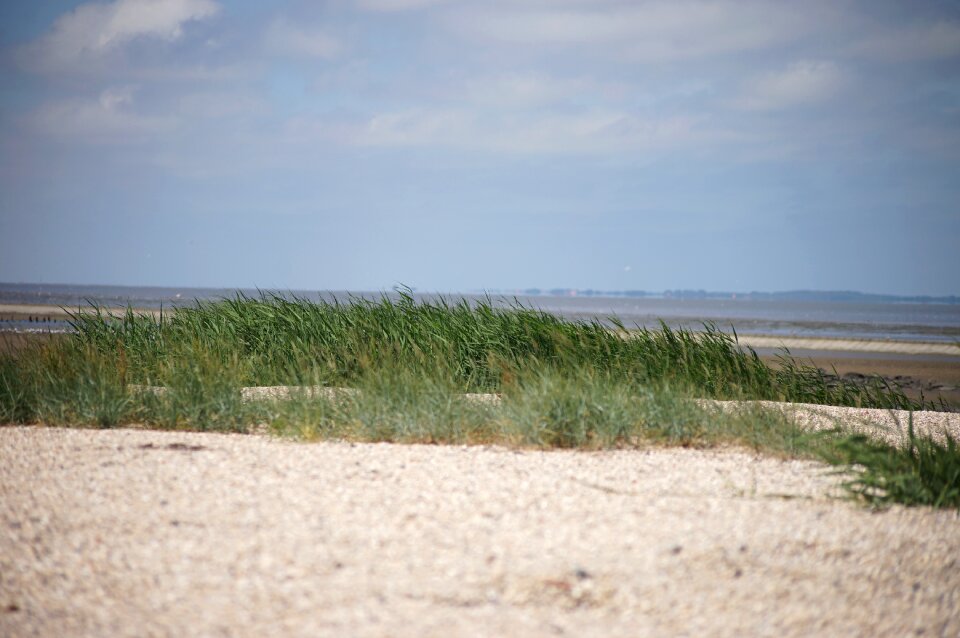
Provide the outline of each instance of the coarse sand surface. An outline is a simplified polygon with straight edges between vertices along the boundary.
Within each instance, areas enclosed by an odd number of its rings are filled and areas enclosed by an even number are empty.
[[[896,507],[876,513],[843,498],[829,467],[810,462],[780,460],[735,450],[659,449],[599,452],[518,450],[490,447],[291,442],[266,436],[5,426],[0,429],[0,636],[236,635],[241,636],[662,636],[666,635],[771,636],[960,636],[960,520],[956,511]]]

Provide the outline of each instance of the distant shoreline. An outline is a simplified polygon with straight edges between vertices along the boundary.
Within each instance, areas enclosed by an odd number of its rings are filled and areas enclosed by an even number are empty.
[[[0,304],[0,321],[19,321],[30,317],[44,319],[65,319],[79,311],[88,311],[93,310],[94,306],[83,306],[75,308],[68,308],[50,304]],[[112,316],[121,316],[127,311],[127,307],[111,306],[103,306],[101,311]],[[137,314],[155,316],[159,317],[161,309],[137,308],[133,307],[133,312]]]
[[[518,290],[494,290],[475,292],[470,294],[489,294],[498,296],[563,297],[623,298],[673,300],[713,300],[825,302],[830,303],[904,303],[927,304],[960,304],[960,295],[900,295],[865,293],[854,291],[821,291],[803,290],[768,292],[753,291],[749,292],[692,290],[675,290],[655,291],[633,290],[602,290],[567,288],[558,288],[546,290],[535,288]]]
[[[12,282],[0,282],[0,301],[7,300],[12,296],[33,298],[44,297],[61,297],[65,294],[75,294],[81,298],[91,291],[118,300],[135,298],[144,291],[151,291],[155,297],[177,301],[198,298],[209,298],[240,293],[256,296],[260,291],[311,297],[316,294],[355,295],[367,296],[394,293],[400,288],[423,296],[467,297],[481,297],[488,295],[499,297],[584,297],[620,299],[701,300],[750,300],[847,303],[875,303],[960,304],[960,295],[905,295],[839,290],[793,290],[768,292],[756,291],[716,291],[685,289],[669,289],[660,291],[640,290],[604,290],[588,288],[535,288],[484,289],[469,291],[433,291],[395,286],[390,289],[368,290],[334,290],[246,287],[242,288],[216,287],[148,286]]]

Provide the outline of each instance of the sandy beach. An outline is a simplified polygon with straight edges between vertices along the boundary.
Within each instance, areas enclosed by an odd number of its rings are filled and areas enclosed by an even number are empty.
[[[837,636],[956,635],[960,630],[960,521],[955,512],[896,507],[877,514],[839,497],[837,479],[816,463],[763,458],[735,450],[659,449],[603,452],[510,450],[505,448],[337,443],[303,444],[257,436],[141,431],[0,427],[0,635],[79,635],[628,636],[684,635]]]

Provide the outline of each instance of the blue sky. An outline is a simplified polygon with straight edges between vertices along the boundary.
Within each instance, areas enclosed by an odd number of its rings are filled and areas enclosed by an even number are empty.
[[[363,0],[266,2],[213,0],[114,0],[110,2],[21,1],[0,6],[0,281],[377,290],[403,283],[424,290],[455,291],[526,288],[773,290],[816,289],[911,294],[959,294],[960,286],[960,5],[950,2],[747,2],[571,0]]]

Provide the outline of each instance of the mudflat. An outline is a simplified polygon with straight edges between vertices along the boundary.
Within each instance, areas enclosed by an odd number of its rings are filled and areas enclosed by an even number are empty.
[[[0,320],[25,320],[31,318],[41,323],[45,320],[57,319],[61,320],[69,318],[71,314],[75,313],[83,308],[77,307],[63,307],[46,304],[18,304],[0,303]],[[121,316],[128,310],[124,307],[108,307],[101,309],[106,315]],[[160,310],[137,308],[132,308],[133,312],[141,315],[160,316]]]
[[[779,460],[734,450],[653,449],[603,452],[517,450],[494,447],[329,443],[303,444],[261,436],[147,431],[2,427],[0,435],[0,635],[168,635],[539,636],[772,635],[958,635],[960,629],[960,520],[955,511],[895,507],[877,514],[843,498],[828,467],[812,462]]]
[[[798,361],[815,365],[829,375],[835,375],[857,382],[863,382],[865,377],[880,376],[892,385],[900,387],[909,398],[936,402],[941,399],[953,408],[960,408],[960,357],[909,355],[890,353],[874,353],[870,354],[835,351],[804,352],[798,350],[796,357]],[[777,367],[779,362],[775,355],[761,355],[770,366]]]

